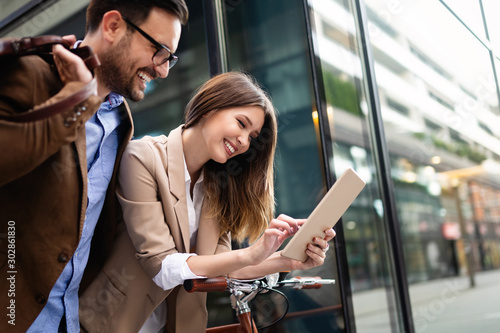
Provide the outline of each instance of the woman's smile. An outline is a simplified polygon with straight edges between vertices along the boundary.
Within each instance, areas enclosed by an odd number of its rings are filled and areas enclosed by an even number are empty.
[[[238,150],[230,141],[229,141],[225,139],[224,140],[224,144],[227,149],[226,149],[230,157],[231,156]]]

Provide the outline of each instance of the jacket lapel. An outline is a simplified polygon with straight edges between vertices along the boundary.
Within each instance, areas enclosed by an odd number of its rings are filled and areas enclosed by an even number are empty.
[[[109,204],[115,200],[116,179],[119,163],[126,147],[128,143],[132,138],[134,129],[131,112],[127,102],[125,100],[122,105],[117,110],[120,114],[120,119],[127,124],[127,129],[118,149],[113,171],[113,175],[108,187],[106,195],[106,202]],[[86,181],[88,175],[86,153],[86,131],[85,126],[81,126],[78,134],[78,138],[75,142],[75,147],[82,179],[83,179],[82,196],[82,207],[80,219],[78,240],[81,238],[83,227],[85,220],[88,196],[88,181]],[[112,217],[107,217],[102,223],[108,224],[107,228],[114,229],[116,217],[113,213]],[[105,243],[110,245],[112,244],[112,239],[108,239]],[[112,204],[112,212],[115,213],[115,206]],[[110,232],[108,235],[113,236],[115,232]],[[100,220],[104,214],[101,212]]]
[[[79,160],[75,162],[79,164],[82,180],[82,187],[81,200],[82,204],[81,207],[79,228],[78,233],[79,233],[78,238],[80,240],[84,223],[85,222],[86,210],[88,204],[87,200],[88,192],[88,183],[87,178],[88,176],[87,171],[86,148],[86,137],[85,126],[81,126],[79,130],[78,137],[74,144],[75,144],[76,156],[73,157]]]
[[[174,205],[174,209],[179,227],[181,231],[183,241],[184,249],[178,249],[182,252],[189,252],[190,247],[189,224],[187,209],[187,202],[185,184],[185,178],[184,159],[182,143],[182,125],[169,133],[167,145],[167,170],[170,192],[178,201]]]

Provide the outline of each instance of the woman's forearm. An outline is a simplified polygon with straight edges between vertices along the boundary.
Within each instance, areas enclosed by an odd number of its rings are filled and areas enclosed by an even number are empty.
[[[254,260],[250,254],[249,248],[242,249],[211,255],[203,255],[188,257],[187,263],[191,271],[195,274],[200,276],[213,277],[225,275],[231,272],[239,270],[247,266],[252,264]]]
[[[262,277],[274,273],[279,272],[288,271],[292,270],[292,259],[281,256],[281,252],[276,252],[260,263],[256,265],[250,265],[234,271],[230,272],[229,275],[230,277],[240,279],[249,279]]]
[[[239,271],[247,266],[260,267],[259,264],[274,256],[276,251],[286,238],[293,234],[294,230],[298,229],[298,223],[293,219],[289,218],[284,220],[273,219],[268,227],[257,241],[249,247],[241,249],[212,255],[191,256],[187,261],[189,268],[194,274],[209,277],[213,277],[222,275],[226,275],[231,272]],[[269,270],[271,263],[264,264],[265,270]],[[274,258],[273,262],[277,261]]]
[[[306,253],[308,257],[307,261],[302,262],[282,256],[280,251],[274,253],[266,259],[257,264],[247,266],[229,273],[230,277],[241,279],[249,279],[262,277],[273,273],[297,270],[306,270],[323,264],[325,259],[328,246],[327,242],[333,238],[335,234],[332,229],[332,232],[328,231],[326,239],[315,237],[314,242],[307,245]]]
[[[283,241],[275,238],[283,237],[281,231],[270,228],[264,234],[258,241],[251,246],[246,248],[212,255],[192,256],[187,260],[190,270],[195,274],[199,276],[214,277],[224,275],[228,275],[233,278],[246,279],[256,278],[277,272],[309,269],[323,264],[328,246],[328,242],[336,235],[333,229],[329,229],[325,231],[326,235],[324,239],[316,236],[307,246],[306,252],[309,258],[304,262],[302,262],[281,256],[281,251],[274,252]]]
[[[229,252],[221,253],[215,255],[195,256],[190,257],[187,261],[189,267],[193,273],[200,276],[213,277],[227,275],[233,278],[242,279],[248,279],[261,277],[273,273],[292,270],[292,259],[281,256],[280,252],[276,252],[263,261],[256,265],[252,265],[248,253],[247,249],[235,250]]]

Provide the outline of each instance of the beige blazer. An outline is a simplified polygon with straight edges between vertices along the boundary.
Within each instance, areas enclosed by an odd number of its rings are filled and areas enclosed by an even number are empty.
[[[80,317],[82,329],[92,332],[137,332],[154,309],[166,298],[168,311],[167,318],[167,332],[203,332],[206,326],[207,317],[205,292],[189,294],[180,286],[165,292],[151,280],[160,270],[162,261],[167,255],[179,252],[188,253],[190,248],[189,227],[186,197],[183,154],[181,134],[183,129],[179,127],[171,132],[169,136],[149,137],[130,142],[123,156],[120,167],[117,195],[123,211],[123,222],[118,227],[117,235],[110,256],[97,278],[86,290],[80,300]],[[220,235],[220,228],[216,220],[208,216],[203,206],[196,244],[196,253],[202,255],[230,251],[230,238],[228,234]]]

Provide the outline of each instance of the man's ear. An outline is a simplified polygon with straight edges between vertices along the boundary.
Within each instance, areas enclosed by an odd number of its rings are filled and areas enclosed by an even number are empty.
[[[101,22],[102,26],[102,34],[106,41],[112,44],[120,40],[126,33],[127,29],[127,25],[119,12],[115,10],[112,10],[105,13]]]

